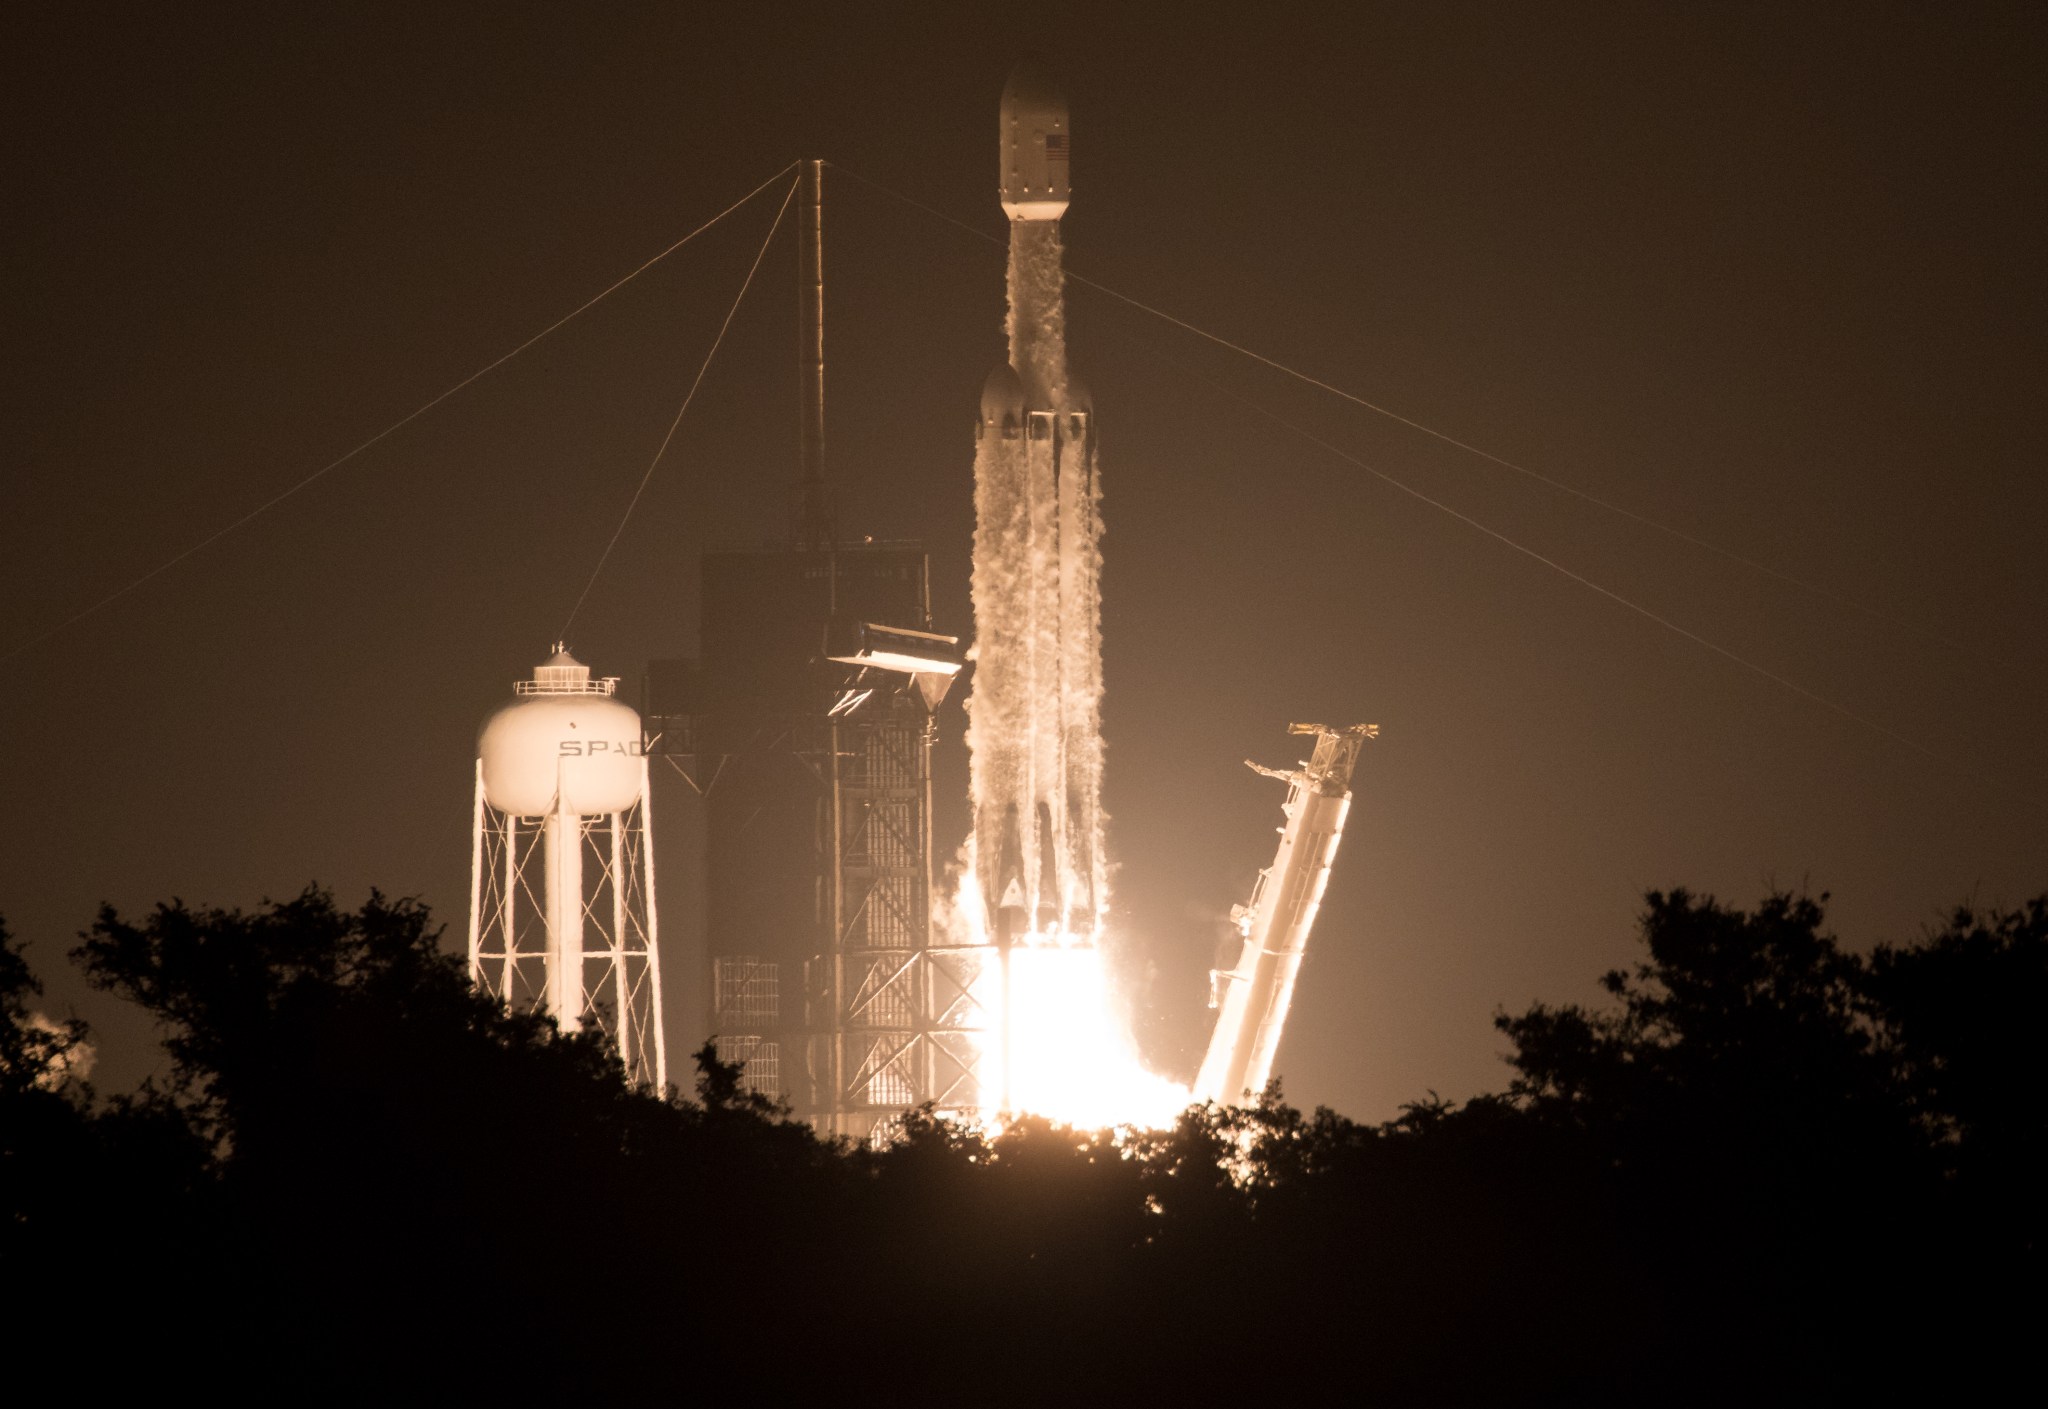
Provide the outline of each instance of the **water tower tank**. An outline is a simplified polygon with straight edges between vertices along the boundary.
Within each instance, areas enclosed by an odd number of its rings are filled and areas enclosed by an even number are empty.
[[[590,670],[558,645],[555,655],[535,669],[533,679],[515,682],[516,699],[493,712],[481,729],[478,747],[486,802],[500,812],[520,816],[541,816],[557,810],[558,798],[566,811],[587,815],[626,811],[639,800],[643,773],[643,739],[639,713],[615,698],[616,678],[591,679]]]

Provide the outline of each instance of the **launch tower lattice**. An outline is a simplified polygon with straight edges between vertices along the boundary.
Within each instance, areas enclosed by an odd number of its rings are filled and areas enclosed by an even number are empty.
[[[822,1131],[868,1140],[885,1131],[911,1106],[974,1109],[982,1014],[971,993],[980,950],[937,943],[932,916],[932,757],[934,713],[957,666],[952,639],[930,633],[928,559],[914,543],[830,543],[705,553],[701,597],[701,659],[650,666],[648,695],[654,751],[689,782],[701,805],[711,1022],[721,1059],[740,1063],[745,1086],[787,1102]]]

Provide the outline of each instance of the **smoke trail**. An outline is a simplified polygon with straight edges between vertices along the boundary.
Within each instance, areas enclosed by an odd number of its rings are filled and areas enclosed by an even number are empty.
[[[1107,906],[1101,807],[1100,491],[1096,471],[1091,408],[1066,370],[1061,239],[1056,221],[1014,221],[1009,272],[1009,363],[990,378],[978,427],[973,595],[977,633],[969,734],[975,826],[969,857],[989,912],[989,930],[1005,941],[1093,939]]]
[[[1007,323],[1011,363],[1022,379],[1029,404],[1040,411],[1063,404],[1067,375],[1065,344],[1063,246],[1057,221],[1013,221],[1011,225],[1008,272],[1009,305]]]

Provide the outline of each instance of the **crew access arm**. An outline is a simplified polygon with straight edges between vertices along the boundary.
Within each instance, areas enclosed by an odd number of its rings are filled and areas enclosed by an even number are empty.
[[[1289,733],[1317,738],[1310,761],[1290,773],[1247,762],[1257,772],[1289,783],[1278,850],[1273,864],[1261,873],[1249,904],[1233,909],[1244,942],[1235,969],[1213,973],[1217,1023],[1193,1091],[1196,1100],[1232,1103],[1260,1094],[1269,1079],[1309,934],[1319,908],[1350,805],[1350,782],[1364,739],[1377,736],[1377,725],[1357,725],[1339,729],[1317,724],[1293,724]]]

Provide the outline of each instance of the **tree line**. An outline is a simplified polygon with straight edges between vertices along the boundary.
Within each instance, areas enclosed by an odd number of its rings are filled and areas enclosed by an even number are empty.
[[[1289,1106],[1276,1083],[1253,1105],[1192,1107],[1168,1130],[1085,1131],[1027,1118],[994,1135],[918,1111],[882,1149],[820,1139],[703,1050],[692,1096],[631,1090],[604,1039],[501,1008],[472,990],[423,905],[376,895],[352,911],[320,889],[246,912],[166,904],[137,919],[104,908],[71,955],[95,986],[141,1005],[159,1024],[168,1074],[125,1094],[98,1093],[78,1077],[85,1026],[42,1019],[22,949],[0,926],[0,1278],[12,1368],[93,1398],[123,1390],[306,1402],[445,1393],[523,1401],[546,1395],[920,1403],[1236,1403],[1275,1396],[1392,1404],[1970,1401],[2025,1367],[2040,1322],[2048,1045],[2037,1030],[2048,996],[2048,896],[2013,910],[1960,910],[1914,942],[1852,953],[1827,931],[1823,898],[1774,893],[1749,910],[1678,891],[1647,896],[1636,964],[1604,976],[1605,1001],[1500,1014],[1512,1077],[1505,1090],[1460,1103],[1422,1098],[1382,1125]]]

